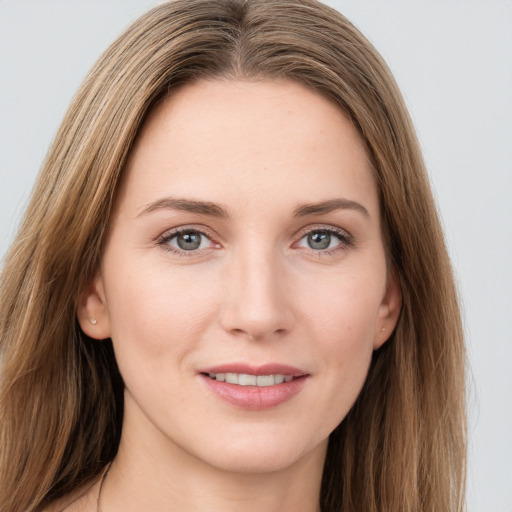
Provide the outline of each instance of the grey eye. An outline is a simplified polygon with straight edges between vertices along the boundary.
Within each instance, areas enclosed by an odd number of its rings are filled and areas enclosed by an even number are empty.
[[[315,231],[307,235],[307,243],[310,248],[317,250],[324,250],[330,247],[331,244],[332,234],[326,231]]]
[[[170,245],[174,246],[184,251],[191,251],[199,249],[204,247],[208,240],[206,236],[201,233],[197,231],[186,231],[178,233],[169,240]]]
[[[320,252],[328,250],[341,248],[350,246],[351,242],[348,236],[340,232],[328,229],[314,229],[303,235],[296,246]]]

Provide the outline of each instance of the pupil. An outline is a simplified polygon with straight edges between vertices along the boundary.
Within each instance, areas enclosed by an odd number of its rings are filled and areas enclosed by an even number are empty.
[[[328,248],[330,244],[331,238],[330,233],[324,232],[315,232],[308,235],[308,243],[311,248],[316,249],[322,250]]]
[[[181,249],[186,250],[193,250],[198,249],[201,243],[201,235],[196,232],[186,232],[178,235],[177,240],[178,245]]]

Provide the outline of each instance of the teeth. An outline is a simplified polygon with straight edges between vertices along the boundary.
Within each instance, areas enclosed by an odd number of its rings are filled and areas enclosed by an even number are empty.
[[[242,386],[255,386],[257,383],[257,379],[259,384],[259,378],[254,375],[242,374],[240,374],[238,380],[238,384]]]
[[[262,376],[257,376],[257,385],[260,386],[271,386],[275,384],[275,376],[273,375],[260,375]]]
[[[284,382],[289,382],[293,380],[293,376],[280,374],[266,375],[261,375],[257,376],[248,374],[226,373],[209,373],[209,377],[214,380],[245,386],[252,386],[265,387],[283,383]]]
[[[225,381],[228,383],[235,384],[239,384],[239,374],[233,373],[226,373],[225,376]]]

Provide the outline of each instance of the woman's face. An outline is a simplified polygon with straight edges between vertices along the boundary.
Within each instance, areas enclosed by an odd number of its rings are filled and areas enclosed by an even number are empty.
[[[287,468],[309,456],[322,462],[330,432],[344,419],[364,384],[373,351],[386,341],[395,324],[400,306],[400,291],[388,273],[381,231],[378,191],[365,148],[353,126],[333,103],[301,85],[291,82],[216,81],[198,82],[176,92],[149,116],[131,153],[114,212],[100,272],[83,295],[79,312],[82,328],[93,338],[111,337],[126,389],[123,434],[143,444],[155,457],[179,453],[196,462],[237,472],[259,472]]]

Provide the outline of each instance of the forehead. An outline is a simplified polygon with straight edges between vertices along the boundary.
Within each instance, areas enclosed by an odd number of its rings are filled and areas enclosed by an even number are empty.
[[[339,107],[321,95],[301,84],[289,81],[253,81],[213,80],[185,85],[153,110],[142,127],[126,166],[121,195],[135,208],[166,194],[190,197],[200,196],[214,202],[252,200],[256,197],[278,196],[281,202],[303,202],[309,200],[326,200],[335,195],[351,194],[355,199],[377,200],[376,185],[365,146],[356,130]]]

